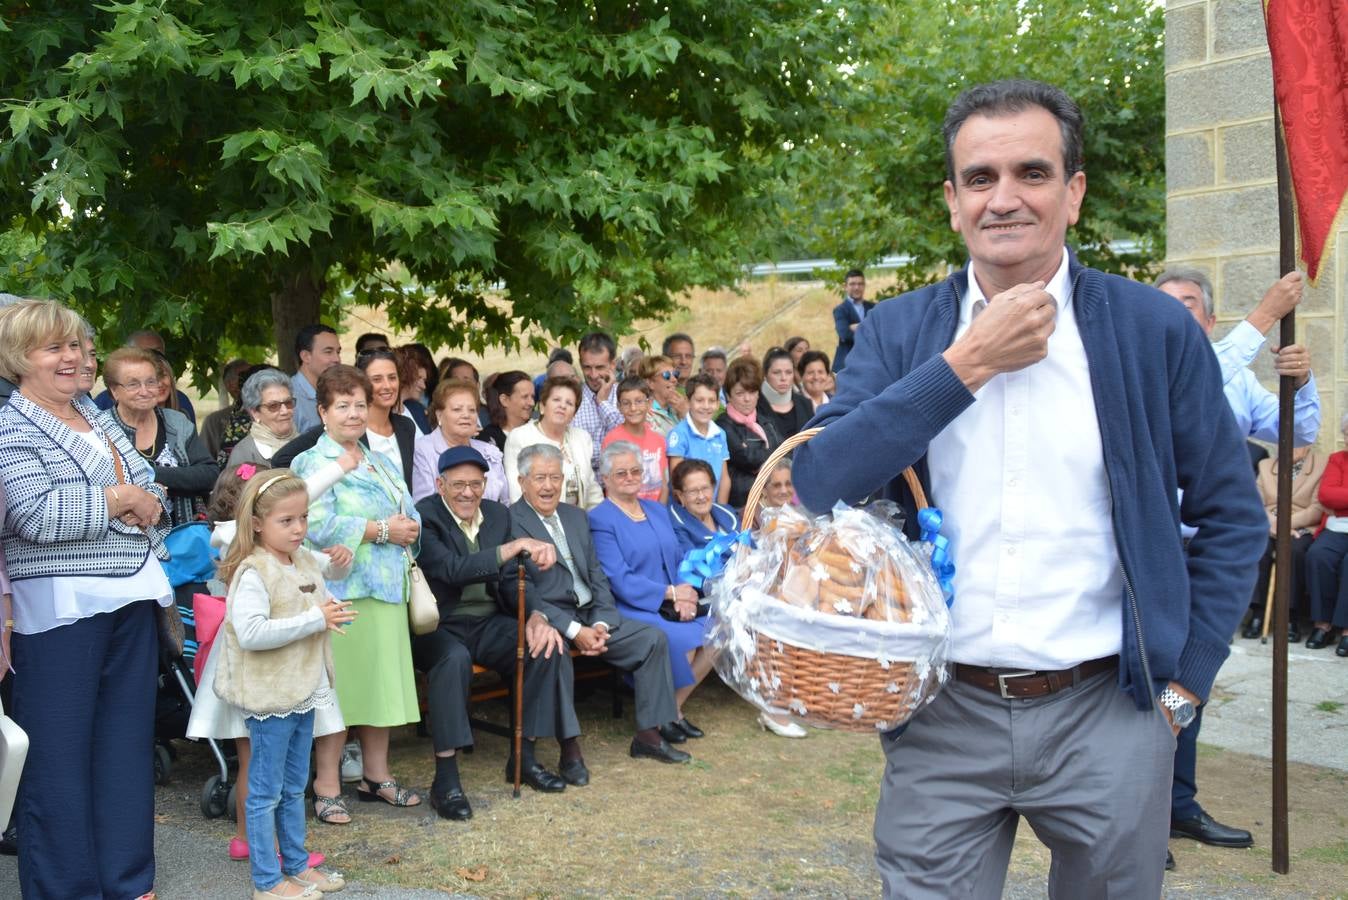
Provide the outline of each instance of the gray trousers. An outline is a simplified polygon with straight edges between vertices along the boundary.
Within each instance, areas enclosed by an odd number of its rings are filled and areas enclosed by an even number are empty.
[[[1117,686],[1117,674],[1109,671],[1045,698],[1008,701],[991,692],[951,680],[931,705],[921,710],[901,734],[880,738],[887,759],[875,821],[876,859],[887,898],[1000,898],[1018,823],[1022,815],[1053,854],[1048,887],[1050,898],[1159,898],[1168,837],[1171,773],[1176,739],[1159,708],[1141,712]]]
[[[631,674],[635,696],[635,719],[638,730],[656,727],[676,720],[678,716],[674,693],[667,637],[658,627],[628,618],[622,620],[607,642],[607,651],[598,658],[615,668]],[[575,612],[577,619],[587,626],[592,626],[595,615],[592,609],[581,608]]]

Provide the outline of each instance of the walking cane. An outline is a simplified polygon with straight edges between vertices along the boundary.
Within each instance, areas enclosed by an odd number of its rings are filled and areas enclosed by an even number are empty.
[[[529,556],[528,550],[521,550],[517,558],[517,636],[514,690],[514,724],[513,739],[514,765],[513,798],[519,800],[522,778],[522,730],[523,690],[525,659],[525,563]]]

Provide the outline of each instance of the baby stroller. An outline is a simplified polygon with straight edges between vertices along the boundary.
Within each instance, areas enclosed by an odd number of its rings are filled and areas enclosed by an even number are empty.
[[[202,521],[175,527],[166,538],[170,559],[164,563],[165,573],[174,589],[175,603],[184,625],[183,652],[161,645],[155,735],[155,784],[166,785],[171,777],[172,760],[177,756],[171,741],[184,738],[195,695],[196,680],[221,616],[211,616],[211,600],[218,600],[207,595],[207,581],[215,576],[215,555],[210,546],[210,527]],[[219,767],[219,773],[208,779],[201,794],[201,810],[207,818],[217,818],[235,809],[228,761],[215,740],[205,739]],[[199,607],[205,614],[199,617]]]

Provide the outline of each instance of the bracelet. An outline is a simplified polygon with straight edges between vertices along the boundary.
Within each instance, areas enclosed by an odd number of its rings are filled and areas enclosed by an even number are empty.
[[[118,507],[122,506],[119,493],[115,487],[110,486],[107,488],[111,491],[114,502],[116,503]]]
[[[3,623],[4,628],[8,629],[12,629],[15,624],[15,620],[12,618],[6,618]]]
[[[385,519],[376,521],[378,530],[373,542],[376,544],[386,544],[389,540],[389,522]]]

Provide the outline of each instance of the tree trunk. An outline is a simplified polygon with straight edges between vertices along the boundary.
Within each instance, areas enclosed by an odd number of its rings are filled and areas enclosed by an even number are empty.
[[[292,372],[297,370],[299,362],[294,347],[295,336],[302,327],[320,322],[321,302],[324,286],[322,280],[316,279],[307,268],[299,271],[291,270],[280,274],[278,289],[271,293],[271,302],[274,336],[278,352],[279,365],[283,371]]]

